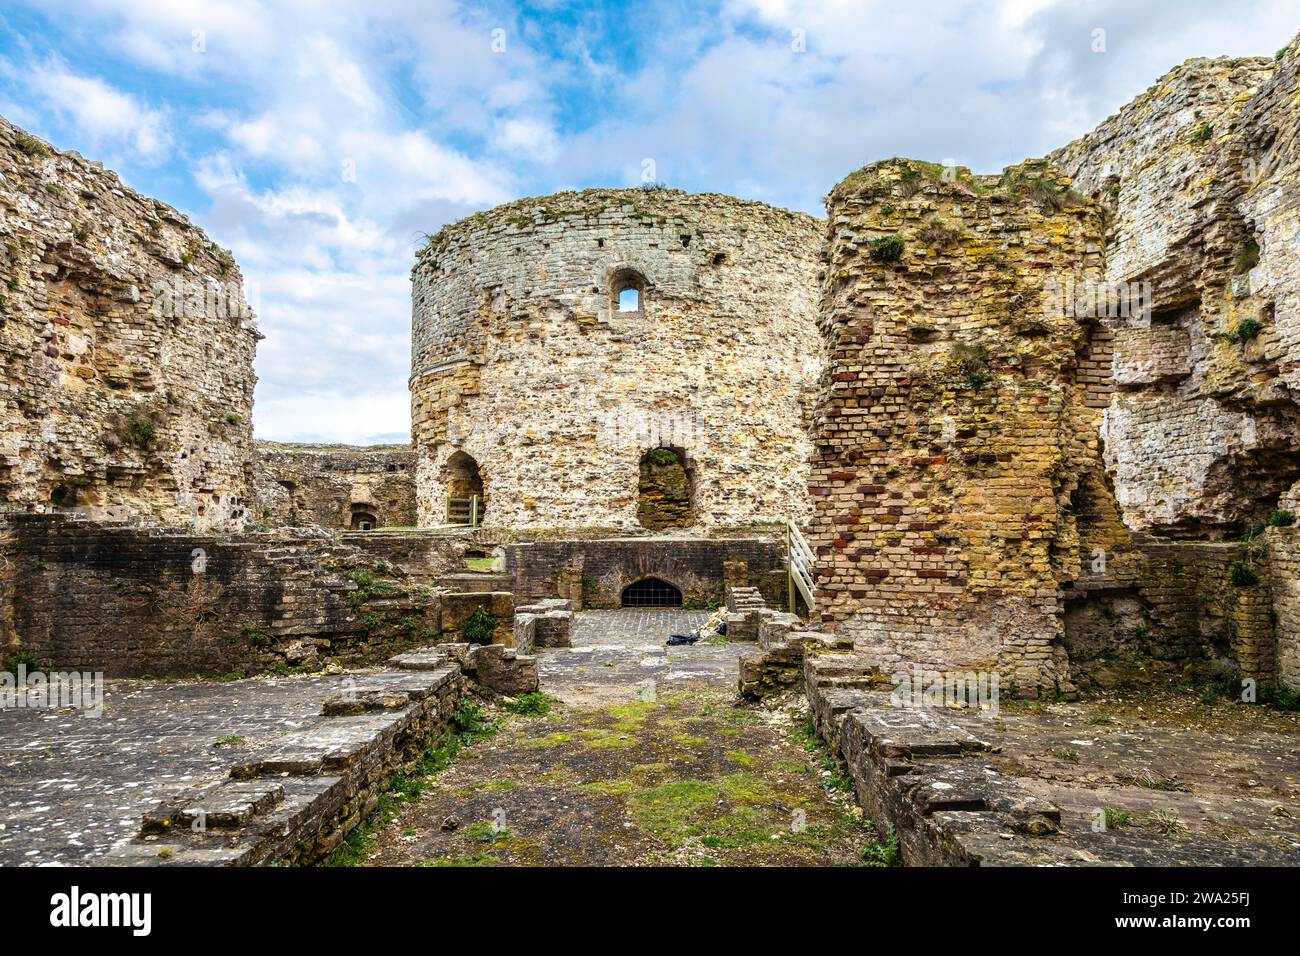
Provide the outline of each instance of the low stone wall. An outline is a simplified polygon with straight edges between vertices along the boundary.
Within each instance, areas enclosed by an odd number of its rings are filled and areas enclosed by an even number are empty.
[[[381,559],[399,567],[415,579],[426,579],[445,575],[463,567],[465,543],[460,536],[414,531],[381,531],[345,532],[339,536],[342,542],[358,549],[371,556]]]
[[[543,541],[505,545],[506,567],[514,576],[514,591],[521,604],[551,598],[571,599],[575,610],[620,608],[622,592],[628,585],[648,577],[656,577],[679,588],[687,607],[720,606],[725,598],[724,583],[743,584],[758,588],[771,606],[785,606],[786,575],[777,541],[761,538],[693,539],[683,538],[622,538],[598,540]]]
[[[437,597],[408,591],[399,579],[402,573],[330,538],[260,535],[212,536],[93,522],[62,515],[12,514],[0,521],[0,546],[8,553],[0,564],[0,579],[11,596],[0,619],[0,657],[23,651],[33,654],[42,666],[105,672],[109,676],[177,676],[258,672],[285,666],[317,667],[325,660],[363,664],[439,635]],[[351,576],[359,568],[389,580],[361,592]]]
[[[972,674],[961,675],[963,692],[945,674],[946,691],[901,680],[898,688],[861,653],[806,656],[803,679],[817,731],[844,766],[863,809],[882,843],[896,839],[898,862],[906,866],[1285,865],[1300,862],[1293,812],[1285,803],[1293,772],[1293,739],[1287,723],[1261,704],[1225,703],[1221,713],[1238,731],[1225,736],[1219,719],[1193,726],[1181,701],[1167,709],[1159,696],[1137,698],[1149,704],[1134,715],[1111,709],[1112,698],[1093,704],[1052,701],[1021,708],[999,696],[999,687]],[[1263,765],[1274,769],[1273,791],[1266,800],[1246,797]],[[975,680],[977,706],[957,706],[952,693],[969,705]]]
[[[856,655],[807,656],[804,682],[818,732],[847,767],[859,802],[883,839],[891,830],[897,836],[901,861],[907,866],[967,866],[1063,862],[1052,843],[1037,839],[1058,832],[1061,809],[1032,795],[1009,777],[987,773],[980,756],[991,748],[977,736],[952,721],[942,708],[931,710],[889,707],[889,693],[881,688],[881,674]]]
[[[1269,577],[1276,632],[1276,678],[1278,682],[1300,691],[1300,528],[1272,528],[1268,533]]]
[[[281,736],[273,746],[254,753],[232,766],[228,778],[177,796],[146,814],[138,837],[118,847],[106,860],[115,866],[312,864],[323,860],[377,807],[379,796],[395,773],[410,769],[430,742],[448,731],[470,684],[459,666],[441,651],[404,655],[393,660],[396,670],[357,675],[357,686],[323,700],[321,719]]]

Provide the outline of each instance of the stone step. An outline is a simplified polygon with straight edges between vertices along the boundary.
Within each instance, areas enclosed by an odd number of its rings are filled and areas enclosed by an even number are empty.
[[[186,828],[194,832],[202,832],[208,829],[232,829],[247,825],[254,817],[265,814],[281,803],[284,797],[283,787],[275,782],[260,780],[226,780],[165,803],[144,815],[140,835],[165,833],[180,828]]]

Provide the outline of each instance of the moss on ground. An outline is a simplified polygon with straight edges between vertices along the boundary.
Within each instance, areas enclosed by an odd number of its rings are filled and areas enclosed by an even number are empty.
[[[390,865],[479,866],[506,865],[858,865],[871,838],[850,795],[826,788],[797,718],[773,722],[757,711],[734,708],[730,693],[709,689],[661,696],[658,701],[633,700],[579,707],[553,702],[546,715],[511,715],[498,734],[481,742],[443,773],[439,788],[427,790],[418,802],[401,805],[375,841],[367,863]],[[490,825],[504,820],[504,836]]]

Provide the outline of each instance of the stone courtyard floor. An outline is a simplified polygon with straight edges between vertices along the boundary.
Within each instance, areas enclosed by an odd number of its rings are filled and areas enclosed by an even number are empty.
[[[0,708],[0,865],[94,864],[118,842],[139,832],[142,815],[161,801],[195,785],[222,780],[243,754],[282,735],[321,721],[321,700],[342,687],[343,674],[227,681],[108,680],[102,716],[95,718],[74,710]]]
[[[573,648],[539,651],[547,714],[519,714],[497,704],[483,708],[498,730],[473,740],[411,798],[393,801],[350,858],[367,865],[833,865],[861,863],[864,847],[878,850],[844,778],[820,743],[806,734],[806,702],[797,695],[759,707],[734,707],[738,656],[753,645],[723,643],[665,648],[669,633],[689,631],[705,617],[701,611],[591,611],[575,615]],[[1219,700],[1203,702],[1191,691],[1149,686],[1074,702],[1004,702],[993,721],[962,711],[949,716],[994,747],[983,759],[991,772],[1005,775],[1062,808],[1062,841],[1075,849],[1074,863],[1300,864],[1300,714]],[[68,710],[0,709],[0,866],[96,863],[139,830],[142,814],[191,786],[222,780],[249,751],[322,723],[321,700],[340,689],[348,674],[213,681],[110,680],[104,715],[96,720]],[[1098,833],[1095,820],[1104,811],[1109,825]]]
[[[506,716],[498,732],[465,748],[420,799],[402,806],[390,824],[373,835],[366,865],[832,865],[856,863],[869,836],[844,781],[821,765],[826,753],[803,735],[803,708],[735,709],[738,644],[664,647],[668,634],[689,631],[708,615],[686,611],[587,611],[575,616],[573,647],[540,650],[541,687],[552,699],[546,716]]]
[[[963,720],[963,724],[997,747],[986,763],[1062,809],[1062,832],[1083,858],[1130,864],[1300,865],[1300,713],[1224,700],[1204,701],[1185,689],[1148,687],[1095,695],[1082,702],[1009,702],[998,721]]]

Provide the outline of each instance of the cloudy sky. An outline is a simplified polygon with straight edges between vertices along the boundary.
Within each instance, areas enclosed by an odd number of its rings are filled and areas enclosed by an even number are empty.
[[[1296,0],[710,0],[457,3],[450,0],[6,0],[0,8],[0,114],[41,136],[118,170],[129,185],[180,208],[237,256],[264,334],[257,361],[256,434],[261,438],[359,442],[406,439],[408,433],[409,269],[422,235],[470,213],[517,197],[573,188],[634,185],[646,174],[677,188],[728,193],[821,214],[821,198],[842,176],[869,161],[895,155],[956,162],[984,173],[1047,151],[1086,131],[1188,56],[1270,55],[1300,28]]]

